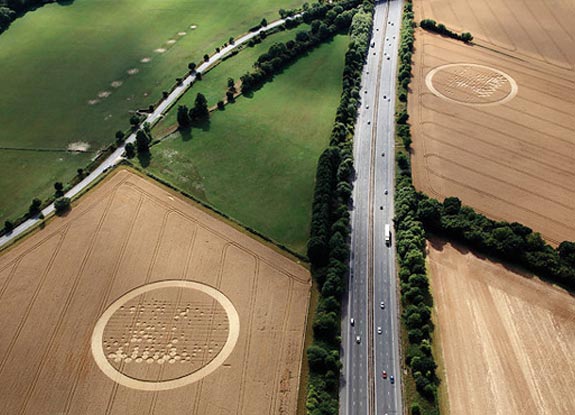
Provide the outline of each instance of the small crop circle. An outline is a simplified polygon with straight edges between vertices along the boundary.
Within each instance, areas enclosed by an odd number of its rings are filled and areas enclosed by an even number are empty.
[[[109,378],[126,387],[143,390],[167,390],[193,383],[216,370],[232,352],[239,335],[239,317],[231,301],[221,292],[209,286],[192,281],[168,280],[142,286],[127,293],[110,305],[97,322],[92,335],[92,352],[98,366]]]
[[[512,99],[517,93],[518,88],[514,79],[504,72],[484,65],[465,63],[443,65],[435,68],[427,74],[425,82],[430,91],[435,95],[446,100],[470,106],[485,106],[502,104]]]

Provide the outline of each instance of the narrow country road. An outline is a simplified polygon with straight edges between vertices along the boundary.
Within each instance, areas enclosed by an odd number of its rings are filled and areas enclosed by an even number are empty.
[[[73,198],[93,184],[99,177],[122,160],[122,155],[125,150],[125,144],[136,142],[136,131],[126,139],[124,144],[117,149],[108,157],[93,171],[75,186],[65,193],[65,197]],[[152,126],[160,120],[168,109],[183,95],[196,79],[195,73],[189,75],[156,107],[155,111],[147,116],[143,123],[148,123]],[[235,40],[234,45],[229,45],[223,48],[217,53],[211,56],[209,60],[204,62],[196,68],[196,73],[202,73],[233,50],[256,36],[262,32],[266,32],[283,24],[288,19],[279,19],[262,28],[257,31],[249,33]],[[9,243],[17,239],[40,223],[43,220],[37,218],[33,218],[25,221],[18,226],[10,233],[0,237],[0,249]],[[51,204],[42,210],[42,214],[47,217],[55,211],[54,204]],[[293,18],[300,16],[296,14]]]

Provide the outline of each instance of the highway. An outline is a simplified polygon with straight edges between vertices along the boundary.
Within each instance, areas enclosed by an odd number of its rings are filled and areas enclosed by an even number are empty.
[[[190,87],[196,79],[196,73],[202,73],[236,48],[259,34],[259,33],[268,31],[284,23],[286,19],[279,19],[256,31],[248,33],[236,39],[233,45],[229,45],[223,48],[217,53],[211,56],[209,60],[201,63],[197,68],[195,73],[189,74],[185,77],[180,85],[176,86],[172,92],[164,99],[160,103],[153,112],[147,116],[143,123],[149,123],[151,127],[158,122],[164,115]],[[122,156],[125,151],[125,144],[130,143],[134,143],[136,139],[136,132],[134,132],[127,137],[124,145],[120,146],[86,177],[72,188],[66,192],[64,196],[72,199],[87,189],[98,180],[100,176],[116,165],[122,160]],[[16,240],[38,225],[42,220],[38,218],[32,218],[23,222],[10,233],[0,237],[0,249],[7,244]],[[43,217],[47,217],[55,212],[54,204],[51,204],[42,210]],[[300,16],[299,14],[292,18]]]
[[[394,117],[396,70],[402,7],[402,0],[376,1],[372,43],[362,77],[362,101],[354,136],[354,153],[356,174],[353,197],[350,270],[347,297],[343,300],[342,323],[342,373],[340,387],[340,413],[348,415],[380,415],[403,414],[401,371],[401,357],[399,351],[399,312],[394,247],[385,245],[385,225],[389,223],[393,234],[394,154]],[[387,378],[383,379],[383,371],[387,372]],[[395,379],[392,385],[391,376]]]

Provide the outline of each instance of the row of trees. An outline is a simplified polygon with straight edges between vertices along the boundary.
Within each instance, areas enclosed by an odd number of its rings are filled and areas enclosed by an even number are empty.
[[[284,43],[276,43],[270,47],[268,51],[260,56],[254,66],[254,70],[241,76],[242,88],[242,93],[249,93],[259,88],[265,83],[271,80],[275,74],[280,72],[296,60],[311,50],[333,37],[336,33],[340,33],[348,30],[356,7],[359,2],[358,0],[346,0],[335,5],[325,4],[316,4],[311,7],[303,14],[302,19],[311,26],[310,31],[301,31],[297,33],[295,39]]]
[[[446,237],[464,244],[472,249],[497,258],[503,261],[513,263],[521,266],[549,281],[560,285],[572,292],[575,292],[575,242],[563,241],[556,249],[545,242],[539,234],[528,227],[516,222],[512,223],[492,220],[468,207],[463,205],[457,197],[448,197],[442,203],[423,194],[418,194],[418,211],[426,230]]]
[[[314,341],[307,351],[310,373],[306,403],[307,413],[311,415],[334,415],[338,413],[339,372],[341,368],[340,357],[340,345],[341,299],[346,287],[346,278],[348,274],[350,221],[349,206],[352,188],[351,181],[353,174],[352,138],[359,102],[359,85],[361,81],[361,73],[369,46],[374,1],[368,0],[355,10],[351,21],[350,42],[346,57],[343,79],[343,90],[332,132],[331,145],[321,154],[317,168],[310,238],[308,244],[308,256],[312,265],[312,273],[321,294],[313,321]]]
[[[395,211],[396,247],[399,265],[399,273],[402,310],[402,321],[406,329],[408,345],[405,355],[405,361],[410,370],[418,395],[411,403],[410,412],[415,415],[424,414],[431,415],[439,414],[439,407],[437,401],[437,389],[439,381],[436,371],[437,367],[432,351],[433,324],[431,320],[433,301],[425,266],[425,231],[417,210],[417,195],[411,183],[411,173],[408,152],[398,152],[396,159],[398,169],[395,199]],[[400,103],[396,117],[396,133],[403,143],[404,148],[409,152],[411,144],[411,135],[407,110],[407,100],[408,90],[412,75],[412,58],[414,43],[414,17],[411,0],[404,5],[399,54],[400,63],[398,71],[397,95]]]
[[[450,30],[444,24],[438,23],[434,20],[430,19],[425,19],[420,22],[420,27],[426,30],[431,31],[455,39],[460,40],[466,43],[470,43],[473,39],[473,36],[468,32],[464,32],[460,34]]]

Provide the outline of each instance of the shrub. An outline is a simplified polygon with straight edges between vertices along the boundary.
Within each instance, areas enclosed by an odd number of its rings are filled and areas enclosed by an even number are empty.
[[[70,199],[66,197],[61,197],[56,199],[54,203],[55,211],[56,215],[61,215],[65,213],[70,210],[71,204]]]

